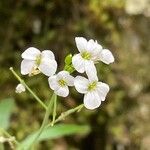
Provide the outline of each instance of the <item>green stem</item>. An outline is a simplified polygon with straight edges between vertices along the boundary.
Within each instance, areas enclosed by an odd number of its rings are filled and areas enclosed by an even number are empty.
[[[71,114],[77,111],[78,113],[84,106],[85,105],[81,104],[80,105],[65,112],[61,113],[61,114],[53,123],[52,125],[52,123],[46,127],[51,126],[60,121],[66,119],[64,118]]]
[[[52,106],[56,98],[56,94],[53,94],[51,98],[47,109],[45,115],[41,126],[37,135],[33,141],[32,147],[33,145],[34,147],[34,143],[38,140],[39,137],[42,133],[44,129],[46,124],[48,123],[49,115],[50,115]]]
[[[31,94],[41,105],[42,106],[46,109],[47,109],[47,107],[38,96],[34,93],[24,81],[24,80],[20,78],[18,74],[14,71],[12,67],[11,66],[10,70],[19,82],[25,86],[26,88]]]
[[[1,128],[0,127],[0,132],[6,136],[6,137],[10,138],[14,138],[13,142],[17,145],[21,144],[13,137],[15,136],[12,136],[5,130]]]
[[[33,147],[35,143],[38,139],[41,134],[42,134],[43,130],[51,126],[52,126],[52,124],[50,124],[46,125],[47,121],[48,123],[48,119],[49,115],[47,115],[51,113],[51,109],[50,109],[52,106],[56,98],[56,96],[54,93],[53,95],[48,106],[48,108],[46,112],[45,116],[40,129],[37,135],[32,143],[32,147],[34,150],[34,147]],[[77,112],[81,110],[82,109],[84,105],[82,104],[78,106],[65,112],[61,113],[61,115],[55,120],[54,121],[53,125],[56,123],[60,121],[66,119],[64,118],[71,114],[77,111]]]
[[[56,115],[56,111],[57,101],[57,97],[55,97],[54,102],[53,114],[52,125],[53,126],[55,121]]]

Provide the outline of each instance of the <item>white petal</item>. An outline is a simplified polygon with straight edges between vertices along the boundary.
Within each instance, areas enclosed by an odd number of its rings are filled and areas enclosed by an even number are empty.
[[[35,66],[35,61],[29,60],[23,60],[21,63],[21,73],[22,75],[26,75],[32,72],[32,70],[36,65]]]
[[[102,49],[103,49],[101,45],[97,43],[97,40],[95,43],[96,46],[95,46],[98,51],[102,51]]]
[[[114,61],[114,57],[112,53],[110,53],[112,52],[107,49],[103,49],[101,53],[100,54],[100,60],[105,63],[108,64],[115,62]]]
[[[49,85],[52,90],[58,90],[60,86],[59,85],[57,81],[57,79],[56,75],[49,77],[48,80]]]
[[[80,53],[81,52],[86,50],[87,43],[87,40],[85,38],[81,37],[76,37],[75,39],[76,45]]]
[[[69,90],[67,86],[62,86],[64,87],[60,87],[57,91],[56,89],[55,94],[56,94],[63,97],[67,97],[69,94]]]
[[[85,66],[86,73],[87,75],[89,80],[92,81],[98,81],[97,72],[96,68],[93,61],[87,61],[86,59]]]
[[[48,50],[43,50],[45,51],[42,51],[41,55],[42,59],[55,59],[54,53],[52,51]]]
[[[60,71],[57,75],[57,79],[60,80],[61,79],[65,79],[69,74],[69,72],[67,71]]]
[[[91,109],[91,110],[99,107],[101,103],[101,101],[97,92],[93,91],[91,92],[87,92],[89,93],[85,94],[84,99],[84,105],[87,109]]]
[[[81,56],[80,54],[75,54],[77,55],[74,55],[72,59],[72,63],[75,69],[80,73],[84,73],[85,69],[85,61]]]
[[[99,60],[100,53],[102,52],[102,46],[96,42],[95,43],[95,49],[93,51],[92,56],[92,60],[95,62]]]
[[[86,51],[90,52],[94,52],[93,51],[96,47],[94,40],[93,41],[92,39],[88,41],[87,44]]]
[[[40,71],[47,76],[51,76],[54,75],[57,69],[57,62],[54,60],[49,60],[51,59],[47,60],[49,59],[43,59],[42,58],[41,63],[38,68],[39,68]]]
[[[74,81],[74,85],[76,89],[79,93],[84,93],[82,94],[87,93],[88,86],[89,82],[87,78],[86,80],[86,78],[81,76],[76,76],[78,77],[75,77]]]
[[[70,75],[68,75],[65,80],[66,81],[68,86],[74,86],[74,77]]]
[[[34,60],[35,60],[37,56],[41,54],[40,50],[36,49],[38,48],[31,47],[27,49],[21,54],[23,55],[21,55],[23,59]]]
[[[109,85],[105,83],[101,82],[98,82],[97,87],[97,91],[102,102],[103,101],[104,101],[108,92],[109,92]]]

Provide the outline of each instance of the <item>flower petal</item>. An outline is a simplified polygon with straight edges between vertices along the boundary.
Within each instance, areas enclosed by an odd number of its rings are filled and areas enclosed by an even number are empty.
[[[66,80],[68,86],[74,86],[74,77],[70,75],[68,75],[65,80]]]
[[[30,47],[24,51],[21,56],[22,56],[23,59],[32,60],[36,60],[36,57],[41,54],[40,50],[37,50],[39,49],[32,47]]]
[[[105,83],[101,82],[98,82],[97,86],[97,90],[95,91],[97,91],[99,96],[102,102],[103,101],[104,101],[108,92],[109,92],[109,85]]]
[[[55,59],[54,53],[52,51],[48,50],[43,50],[45,51],[42,51],[41,55],[42,59]]]
[[[97,43],[97,40],[95,43],[95,48],[92,53],[92,60],[95,62],[99,60],[100,53],[103,51],[101,50],[103,50],[101,45]]]
[[[114,61],[114,57],[112,53],[110,53],[112,52],[107,49],[103,49],[101,53],[100,52],[100,56],[99,56],[101,61],[107,64],[113,63]]]
[[[86,80],[86,78],[81,76],[77,76],[76,78],[75,76],[74,83],[75,89],[80,93],[84,93],[82,94],[87,93],[88,86],[89,82],[87,78]]]
[[[58,90],[60,86],[59,85],[57,81],[57,79],[56,75],[49,77],[48,80],[49,85],[52,90]]]
[[[85,69],[85,61],[81,56],[80,54],[75,54],[77,55],[74,55],[72,59],[72,63],[75,69],[80,73],[84,73]]]
[[[101,101],[97,92],[93,91],[91,92],[87,92],[89,93],[85,94],[84,99],[84,105],[87,109],[91,109],[92,110],[99,107],[101,103]]]
[[[60,71],[57,75],[57,79],[60,80],[61,79],[65,79],[69,74],[69,72],[67,71]]]
[[[56,94],[63,97],[67,97],[69,94],[69,90],[68,86],[62,86],[64,87],[60,87],[57,91],[56,89],[55,94]]]
[[[32,72],[32,70],[36,65],[35,66],[35,61],[29,60],[23,60],[21,63],[21,73],[22,75],[26,75]]]
[[[86,73],[88,77],[89,80],[92,81],[98,81],[97,72],[96,68],[93,61],[87,61],[86,59],[85,63],[85,67]]]
[[[85,50],[89,52],[93,52],[93,51],[96,47],[95,43],[93,39],[92,39],[88,41],[87,44],[87,45]]]
[[[49,60],[51,59],[47,60],[49,59],[43,59],[42,58],[41,63],[38,68],[39,68],[40,71],[47,76],[51,76],[54,75],[57,69],[57,62],[54,60]]]
[[[82,52],[86,50],[87,42],[87,40],[85,38],[81,37],[76,37],[75,39],[76,45],[80,53],[81,52]]]

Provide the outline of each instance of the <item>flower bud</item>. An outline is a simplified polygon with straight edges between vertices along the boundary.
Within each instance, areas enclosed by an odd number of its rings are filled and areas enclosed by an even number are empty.
[[[18,84],[16,88],[16,91],[14,92],[19,93],[25,92],[25,88],[23,84]]]

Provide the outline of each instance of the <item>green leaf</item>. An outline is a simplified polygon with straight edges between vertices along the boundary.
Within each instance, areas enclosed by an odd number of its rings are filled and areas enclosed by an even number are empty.
[[[6,129],[9,127],[9,122],[10,116],[12,112],[15,105],[14,100],[15,99],[9,98],[5,99],[0,102],[0,127]]]
[[[54,139],[64,136],[75,134],[86,134],[90,132],[90,127],[86,125],[82,125],[68,124],[69,125],[62,124],[58,124],[60,125],[56,125],[52,127],[53,126],[49,126],[49,127],[44,129],[42,133],[38,139],[38,142],[41,141],[49,139]],[[25,140],[21,142],[21,144],[18,148],[17,150],[19,150],[24,149],[24,150],[28,149],[29,145],[31,145],[31,144],[36,136],[38,132],[39,131],[35,132],[28,136]]]

